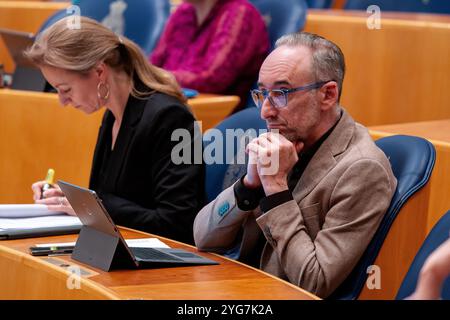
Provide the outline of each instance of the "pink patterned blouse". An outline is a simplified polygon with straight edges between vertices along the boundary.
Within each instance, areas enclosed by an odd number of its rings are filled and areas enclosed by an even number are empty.
[[[269,50],[269,37],[263,20],[259,12],[246,0],[219,0],[201,25],[197,26],[197,19],[194,7],[188,3],[182,3],[170,17],[165,28],[164,32],[150,58],[152,63],[173,73],[182,87],[195,89],[203,93],[235,94],[241,96],[241,105],[243,105],[248,96],[248,92],[257,79],[259,69]]]

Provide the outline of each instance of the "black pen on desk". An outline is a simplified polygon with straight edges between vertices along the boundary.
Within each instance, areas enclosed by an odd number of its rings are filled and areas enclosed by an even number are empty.
[[[68,255],[72,254],[73,250],[73,248],[58,248],[53,250],[48,253],[48,256],[55,256]]]
[[[56,256],[71,255],[73,251],[73,250],[66,250],[61,252],[55,253],[51,253],[46,256],[50,257]]]
[[[31,254],[34,256],[48,256],[65,255],[72,254],[74,247],[75,246],[69,246],[59,247],[53,246],[51,247],[30,247]]]
[[[46,191],[53,187],[54,180],[54,176],[55,172],[54,169],[49,168],[45,179],[46,183],[43,186],[41,192],[41,199],[45,198],[44,197],[43,195],[45,191]]]

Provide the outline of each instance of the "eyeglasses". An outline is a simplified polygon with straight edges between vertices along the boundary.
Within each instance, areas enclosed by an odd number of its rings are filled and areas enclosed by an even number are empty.
[[[251,90],[251,95],[255,104],[258,108],[262,108],[264,101],[268,98],[272,106],[276,108],[282,108],[286,106],[288,102],[288,95],[294,92],[301,91],[316,89],[321,88],[325,84],[333,80],[325,81],[318,82],[304,86],[299,87],[290,89],[283,89],[263,90],[255,89]]]

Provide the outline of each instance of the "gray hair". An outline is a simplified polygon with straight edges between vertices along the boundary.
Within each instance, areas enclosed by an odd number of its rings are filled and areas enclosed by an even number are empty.
[[[288,47],[303,46],[312,49],[312,71],[317,81],[324,81],[333,80],[337,82],[339,91],[338,102],[339,102],[341,94],[345,72],[345,61],[344,56],[340,48],[332,42],[318,35],[305,32],[297,32],[295,33],[287,34],[278,39],[275,44],[275,48],[282,46],[290,46]]]

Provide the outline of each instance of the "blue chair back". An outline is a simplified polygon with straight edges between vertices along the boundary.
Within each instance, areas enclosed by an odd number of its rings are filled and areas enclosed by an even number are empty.
[[[170,13],[170,0],[123,0],[127,7],[123,13],[124,23],[124,35],[139,45],[147,55],[152,51],[164,29],[165,24]],[[88,17],[101,22],[111,13],[111,4],[119,2],[116,0],[74,0],[73,4],[80,6],[81,15]],[[72,14],[63,10],[56,13],[49,18],[39,30],[41,32],[60,19]]]
[[[347,278],[330,297],[332,299],[346,299],[344,300],[356,299],[359,295],[367,279],[367,268],[373,264],[389,231],[390,228],[402,207],[410,197],[427,183],[431,175],[434,165],[436,156],[434,146],[427,140],[419,137],[400,135],[389,136],[376,141],[377,146],[385,153],[391,164],[393,172],[397,180],[397,187],[388,209],[375,234],[358,263]]]
[[[437,223],[430,232],[416,255],[401,285],[397,294],[396,299],[403,299],[411,295],[415,290],[420,272],[428,256],[444,242],[449,239],[450,225],[450,211],[448,211]],[[441,299],[450,300],[450,275],[444,282],[441,294]]]
[[[426,1],[422,0],[347,0],[344,8],[351,10],[365,10],[371,5],[376,5],[380,7],[381,11],[393,11],[416,12],[433,13],[450,14],[450,1],[442,0],[428,0]]]
[[[306,2],[308,6],[308,8],[322,9],[326,9],[331,7],[332,1],[333,0],[306,0]]]
[[[59,20],[66,17],[70,15],[70,14],[67,13],[66,10],[60,10],[51,15],[40,27],[37,33],[38,34],[42,32]]]
[[[207,151],[211,143],[218,143],[215,145],[220,145],[220,138],[217,140],[216,134],[220,133],[222,140],[222,148],[217,148],[215,152],[222,152],[223,157],[217,157],[224,160],[220,163],[206,164],[205,184],[206,198],[208,203],[217,197],[221,191],[239,179],[246,171],[246,165],[242,164],[230,165],[235,158],[238,151],[241,147],[242,142],[237,139],[230,140],[226,138],[226,129],[242,129],[244,132],[250,129],[255,129],[257,134],[262,129],[267,129],[266,124],[260,117],[259,109],[254,107],[244,109],[232,115],[224,120],[215,127],[216,130],[208,130],[204,133],[203,138],[204,154],[210,154]]]
[[[305,0],[250,0],[251,3],[259,10],[265,21],[269,34],[271,44],[273,49],[276,40],[283,35],[299,31],[303,29],[306,20],[307,6]]]

